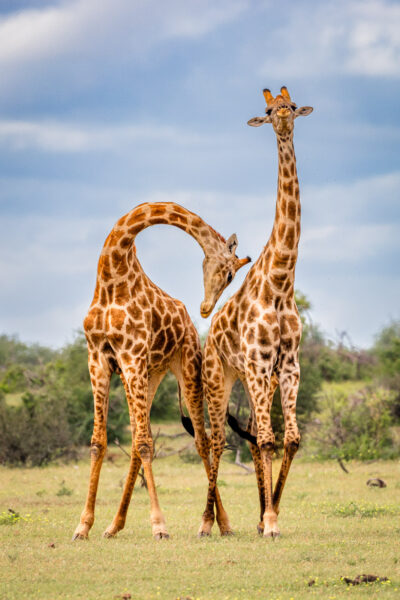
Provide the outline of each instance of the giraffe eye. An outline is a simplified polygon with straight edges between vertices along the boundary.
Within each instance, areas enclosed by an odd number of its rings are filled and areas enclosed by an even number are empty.
[[[232,272],[229,272],[227,278],[228,285],[232,280],[233,278]]]
[[[272,112],[272,108],[266,110],[266,114],[270,116]]]

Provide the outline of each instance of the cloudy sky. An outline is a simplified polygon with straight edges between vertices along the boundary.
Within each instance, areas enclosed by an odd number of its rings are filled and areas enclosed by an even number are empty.
[[[313,105],[314,113],[296,121],[295,140],[303,213],[296,286],[313,302],[312,317],[332,339],[345,329],[356,346],[368,346],[381,326],[400,315],[400,163],[400,4],[386,0],[335,1],[201,0],[1,0],[0,13],[0,333],[18,334],[21,339],[59,346],[72,339],[90,303],[94,287],[97,259],[108,230],[121,215],[143,201],[174,200],[199,214],[226,237],[235,231],[239,239],[238,254],[257,258],[270,233],[273,223],[277,172],[276,142],[272,127],[249,128],[246,120],[265,111],[262,88],[269,87],[274,95],[284,83],[298,105]],[[202,293],[202,251],[190,237],[175,228],[160,226],[148,229],[137,238],[138,255],[148,275],[167,292],[184,301],[201,332],[210,324],[198,315]],[[238,288],[246,273],[240,273],[221,301]]]

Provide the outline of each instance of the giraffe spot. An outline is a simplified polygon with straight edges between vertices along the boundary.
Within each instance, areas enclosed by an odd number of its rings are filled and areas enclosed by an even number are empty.
[[[132,350],[132,354],[137,355],[141,354],[145,348],[145,345],[142,341],[141,343],[137,343],[133,346]]]
[[[298,317],[293,315],[289,315],[286,319],[290,328],[293,332],[297,332],[298,331],[300,326]]]
[[[128,286],[125,280],[115,285],[115,301],[117,304],[124,305],[129,299],[130,298]]]
[[[166,211],[166,209],[165,205],[161,206],[158,206],[152,207],[151,212],[151,216],[158,216],[165,215]]]
[[[280,343],[281,348],[285,351],[291,351],[293,346],[293,344],[292,339],[289,338],[284,340],[282,338],[281,341],[281,345]]]
[[[270,325],[272,325],[276,323],[276,317],[275,313],[265,313],[263,316],[263,320],[269,324]]]
[[[148,297],[144,294],[143,293],[138,296],[138,302],[142,309],[148,309],[149,307],[149,302]]]
[[[148,289],[147,292],[147,297],[150,304],[151,305],[155,304],[154,303],[154,293],[153,289]]]
[[[100,293],[100,303],[104,308],[107,304],[107,296],[106,289],[103,287],[102,286]]]
[[[153,331],[157,332],[161,327],[162,323],[162,320],[160,315],[156,309],[154,308],[153,307],[152,316],[152,327]]]
[[[262,352],[261,350],[260,355],[262,360],[265,361],[270,361],[271,357],[271,352]]]
[[[261,323],[259,323],[258,328],[258,341],[261,346],[266,346],[271,344],[271,341],[269,336],[269,332],[267,327]]]
[[[288,181],[290,182],[284,182],[283,185],[283,192],[288,195],[291,196],[293,195],[293,180]]]
[[[112,327],[118,329],[118,330],[122,329],[126,316],[125,310],[112,308],[110,310],[110,322]]]
[[[92,329],[99,330],[103,330],[104,326],[104,313],[102,309],[98,308],[94,308],[89,311],[87,316],[84,321],[84,327],[85,331],[89,331]]]
[[[253,305],[250,309],[248,313],[248,317],[250,321],[255,320],[260,316],[260,313],[257,307]]]
[[[141,209],[141,210],[134,209],[130,214],[130,216],[127,221],[127,226],[138,224],[138,221],[145,218],[146,214],[145,210]]]
[[[152,344],[152,350],[162,350],[164,346],[166,341],[166,337],[165,332],[162,328],[154,339],[153,343]]]
[[[289,177],[289,171],[287,167],[285,166],[282,171],[284,177],[287,178]]]
[[[282,223],[279,225],[278,232],[278,237],[281,241],[282,240],[285,234],[286,227],[284,223]]]
[[[125,344],[125,348],[126,350],[130,350],[132,348],[133,344],[133,340],[131,338],[127,338]]]
[[[165,307],[160,296],[157,296],[155,304],[157,309],[162,316],[165,312]]]
[[[120,242],[120,247],[124,249],[127,249],[132,243],[132,238],[126,236],[122,238]]]
[[[183,223],[187,224],[187,219],[185,215],[180,213],[179,213],[175,210],[176,211],[172,211],[170,215],[171,219],[177,221],[177,223],[183,224]]]
[[[163,323],[165,327],[169,327],[172,321],[171,315],[168,311],[164,316],[163,321]]]
[[[287,215],[291,220],[295,220],[296,219],[297,211],[296,203],[293,201],[289,201],[287,207]]]
[[[89,312],[87,316],[85,318],[83,322],[83,326],[85,331],[89,331],[93,329],[94,327],[94,316],[92,312]]]
[[[288,248],[292,248],[294,247],[295,237],[295,228],[292,226],[288,226],[285,239],[285,244]]]
[[[164,357],[164,356],[162,353],[158,352],[151,352],[151,356],[152,362],[158,364],[162,362]]]
[[[291,158],[291,157],[290,153],[286,152],[284,155],[284,158],[285,162],[289,162]]]
[[[284,273],[274,273],[270,275],[270,280],[274,287],[280,289],[282,289],[286,280],[288,274]]]
[[[256,361],[257,359],[257,353],[255,349],[254,348],[250,350],[249,355],[249,359],[252,361]],[[250,366],[251,368],[251,365]]]
[[[132,318],[136,321],[140,320],[140,319],[142,315],[142,310],[135,304],[134,304],[127,307],[127,311]]]
[[[132,358],[130,353],[126,352],[122,352],[120,355],[120,358],[123,363],[130,363]]]
[[[110,305],[113,301],[114,290],[114,286],[113,284],[109,284],[106,289],[107,293],[107,296],[108,302]]]
[[[98,268],[98,272],[102,279],[107,282],[111,279],[111,268],[110,259],[108,255],[101,255],[99,261]]]
[[[287,268],[287,264],[289,259],[291,255],[287,253],[276,251],[274,254],[273,258],[272,269],[276,270],[277,269],[283,269]]]
[[[128,267],[125,254],[121,254],[118,250],[113,250],[111,257],[113,266],[116,271],[117,274],[121,276],[125,275],[128,271]]]

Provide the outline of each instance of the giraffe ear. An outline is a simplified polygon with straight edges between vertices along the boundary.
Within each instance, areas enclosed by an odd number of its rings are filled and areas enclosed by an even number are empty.
[[[236,234],[232,234],[228,239],[226,242],[226,245],[228,250],[231,254],[235,254],[235,250],[238,245],[238,242]]]
[[[247,123],[249,126],[258,127],[264,124],[265,123],[271,123],[271,119],[270,115],[266,115],[265,117],[257,117],[250,119]]]
[[[296,108],[295,113],[295,118],[299,116],[306,116],[310,114],[313,110],[313,107],[306,106],[304,107]]]

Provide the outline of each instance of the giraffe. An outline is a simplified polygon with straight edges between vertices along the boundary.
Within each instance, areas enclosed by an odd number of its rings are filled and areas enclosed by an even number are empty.
[[[205,254],[203,265],[205,297],[201,305],[201,314],[208,317],[223,290],[232,280],[237,270],[250,261],[249,257],[240,260],[235,254],[238,239],[234,233],[227,241],[195,214],[174,203],[160,202],[139,205],[119,220],[106,239],[99,259],[94,297],[84,322],[84,328],[88,346],[88,363],[94,399],[94,427],[91,442],[91,466],[89,486],[86,503],[73,539],[86,539],[94,521],[94,510],[100,472],[107,445],[106,429],[110,378],[113,372],[120,374],[127,396],[132,434],[132,449],[129,471],[118,510],[112,522],[104,533],[104,537],[113,537],[123,528],[137,475],[142,463],[147,481],[150,499],[152,532],[156,539],[168,538],[165,522],[158,502],[151,463],[153,448],[149,418],[152,401],[158,387],[168,369],[174,373],[182,390],[189,413],[194,425],[196,447],[203,460],[207,473],[209,469],[209,441],[204,429],[203,398],[201,379],[201,349],[198,334],[182,302],[172,298],[155,285],[145,274],[137,258],[134,240],[137,234],[147,227],[158,224],[170,224],[184,230],[199,243]],[[222,534],[231,529],[217,492],[217,506],[218,520]]]
[[[275,220],[270,238],[239,289],[214,316],[206,342],[203,359],[203,383],[209,411],[212,435],[212,461],[206,507],[198,535],[210,535],[214,519],[214,503],[219,461],[225,442],[225,421],[232,384],[239,378],[242,382],[249,400],[251,411],[246,438],[253,440],[250,446],[255,466],[260,502],[260,522],[257,530],[266,537],[279,536],[277,521],[280,500],[291,463],[299,445],[300,436],[296,420],[296,402],[300,376],[298,356],[302,325],[294,299],[294,281],[300,231],[300,200],[293,141],[294,118],[312,113],[312,107],[298,108],[292,101],[286,87],[281,87],[281,94],[274,98],[268,89],[263,92],[267,103],[266,116],[253,118],[247,123],[253,127],[272,122],[277,140],[279,164],[277,198]],[[284,454],[274,492],[272,486],[272,459],[275,441],[270,415],[274,391],[280,386],[285,427]]]

